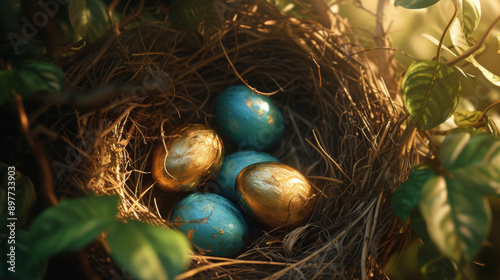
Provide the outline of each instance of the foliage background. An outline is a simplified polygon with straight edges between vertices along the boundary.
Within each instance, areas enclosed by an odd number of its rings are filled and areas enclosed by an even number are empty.
[[[436,45],[420,35],[425,33],[439,39],[443,30],[450,19],[454,9],[452,1],[442,1],[428,8],[414,10],[406,9],[392,5],[387,5],[388,11],[387,16],[389,20],[389,36],[392,40],[393,47],[397,49],[395,56],[396,62],[401,63],[400,72],[416,59],[431,59],[435,54]],[[337,7],[340,14],[347,19],[354,29],[361,34],[370,33],[375,35],[376,18],[365,10],[376,12],[377,1],[363,0],[351,0],[349,1],[340,1]],[[480,72],[475,67],[462,63],[464,71],[474,74],[479,81],[476,90],[470,83],[462,82],[463,94],[477,110],[480,110],[500,99],[500,89],[485,81]],[[476,58],[481,64],[494,73],[500,73],[500,65],[497,52],[498,48],[497,36],[500,32],[500,25],[497,24],[487,38],[485,51]],[[500,1],[480,0],[482,15],[477,31],[472,35],[477,41],[486,29],[500,13]],[[497,124],[500,120],[500,110],[496,109],[496,116],[492,116]],[[450,46],[452,41],[447,38],[445,45]]]
[[[439,3],[428,8],[415,10],[406,9],[392,5],[388,5],[388,15],[390,27],[389,36],[396,51],[395,58],[399,65],[398,73],[402,72],[416,59],[431,59],[435,54],[436,46],[420,34],[426,33],[438,39],[441,35],[443,30],[450,19],[454,8],[452,1],[440,1]],[[488,242],[478,255],[476,259],[477,263],[467,271],[467,278],[472,279],[500,279],[500,268],[498,264],[500,260],[500,198],[489,198],[492,207],[493,221]],[[477,77],[477,88],[468,82],[462,81],[463,91],[459,106],[463,106],[469,110],[482,110],[494,102],[500,100],[500,88],[490,85],[476,68],[466,62],[459,65],[466,71]],[[377,6],[377,1],[363,0],[354,0],[350,1],[340,1],[336,8],[341,15],[346,18],[353,28],[360,34],[375,34],[376,18],[369,12],[376,12]],[[418,267],[417,254],[421,245],[420,241],[414,241],[400,257],[396,265],[389,264],[386,269],[391,279],[424,279]],[[488,37],[485,44],[486,48],[476,59],[489,70],[496,74],[500,73],[500,61],[498,56],[499,44],[496,37],[500,32],[500,25],[497,24]],[[477,41],[484,32],[486,28],[500,13],[500,1],[480,0],[482,13],[478,29],[473,36]],[[496,124],[500,124],[500,109],[494,108],[489,114]],[[450,47],[451,41],[447,38],[445,45]],[[368,49],[376,45],[367,45]]]

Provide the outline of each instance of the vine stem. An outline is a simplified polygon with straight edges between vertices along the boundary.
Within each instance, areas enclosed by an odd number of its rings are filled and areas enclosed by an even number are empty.
[[[493,28],[500,20],[500,16],[498,16],[488,28],[484,35],[483,36],[478,43],[477,43],[472,47],[468,49],[460,55],[444,63],[448,66],[451,66],[464,59],[471,55],[480,49],[481,47],[485,42],[489,34]]]
[[[485,117],[487,112],[495,106],[498,105],[500,105],[500,100],[492,104],[487,107],[483,112],[478,120],[478,123],[483,121],[483,120]]]
[[[438,45],[436,59],[437,57],[437,62],[440,62],[441,57],[442,47],[444,43],[445,38],[453,22],[456,18],[458,14],[459,7],[458,6],[458,1],[455,1],[455,10],[454,14],[452,18],[447,25],[441,37]]]

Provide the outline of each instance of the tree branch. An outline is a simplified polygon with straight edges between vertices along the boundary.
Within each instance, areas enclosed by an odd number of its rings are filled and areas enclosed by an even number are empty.
[[[378,56],[379,75],[383,78],[386,85],[392,95],[397,92],[397,83],[395,77],[395,67],[393,61],[394,54],[383,50],[391,46],[391,42],[386,29],[386,23],[387,19],[386,14],[387,8],[390,4],[390,0],[378,0],[376,16],[376,31],[375,40],[377,47],[382,51],[379,51]]]

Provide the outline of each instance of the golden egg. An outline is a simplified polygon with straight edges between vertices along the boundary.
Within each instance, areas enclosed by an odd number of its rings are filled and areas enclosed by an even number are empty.
[[[163,191],[192,191],[211,176],[216,174],[222,165],[224,152],[222,140],[216,132],[208,126],[200,124],[189,124],[180,127],[171,133],[171,135],[166,139],[165,146],[162,141],[153,153],[152,174],[157,184]]]
[[[316,205],[315,192],[307,180],[300,172],[285,164],[276,162],[262,162],[248,166],[240,172],[236,180],[236,197],[242,209],[249,218],[269,228],[285,227],[296,227],[307,221],[311,216]]]

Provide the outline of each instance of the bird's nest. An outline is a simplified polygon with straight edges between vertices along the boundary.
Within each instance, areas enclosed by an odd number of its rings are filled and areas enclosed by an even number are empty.
[[[271,94],[283,113],[285,124],[284,137],[270,153],[301,172],[322,192],[313,216],[308,222],[292,231],[260,231],[241,254],[233,258],[217,258],[195,253],[190,268],[179,278],[222,279],[324,279],[341,278],[352,279],[381,276],[390,256],[399,251],[408,237],[390,208],[390,197],[395,188],[406,179],[411,165],[418,159],[414,144],[400,144],[404,112],[402,105],[392,100],[382,80],[361,48],[356,46],[356,38],[342,19],[328,11],[316,19],[302,20],[285,16],[264,0],[249,4],[242,3],[226,14],[224,27],[210,36],[201,36],[197,28],[177,32],[164,22],[149,22],[104,39],[62,62],[71,88],[80,92],[88,92],[84,99],[69,100],[79,106],[71,106],[53,126],[65,142],[52,150],[54,165],[62,167],[56,189],[59,195],[77,195],[82,193],[117,194],[121,196],[120,215],[169,227],[169,209],[180,197],[158,191],[150,174],[152,153],[156,144],[178,126],[187,123],[214,123],[214,101],[221,91],[233,84],[245,84],[264,94]],[[97,264],[111,269],[109,258],[95,257]],[[200,188],[204,191],[214,191],[216,185],[210,183]]]

